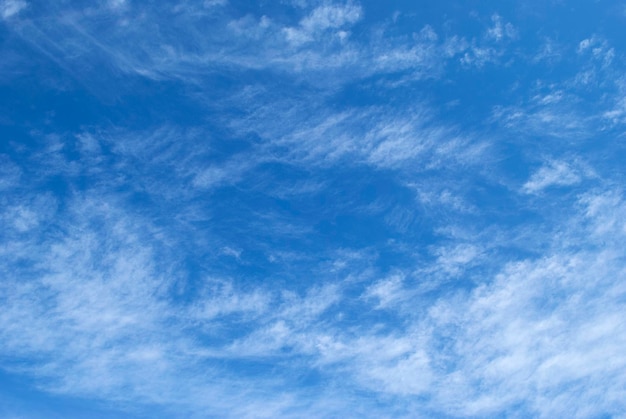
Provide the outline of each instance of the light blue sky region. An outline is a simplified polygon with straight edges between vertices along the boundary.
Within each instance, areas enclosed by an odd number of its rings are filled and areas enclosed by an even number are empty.
[[[626,149],[626,3],[615,1],[314,1],[310,0],[68,1],[0,0],[0,417],[9,418],[306,418],[623,417],[626,413]]]

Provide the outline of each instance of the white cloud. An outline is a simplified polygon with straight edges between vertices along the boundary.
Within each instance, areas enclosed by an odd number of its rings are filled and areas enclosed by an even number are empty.
[[[499,54],[494,48],[488,47],[472,46],[465,52],[460,60],[461,63],[465,65],[473,65],[478,67],[482,67],[487,63],[492,62],[496,60]]]
[[[200,292],[201,296],[197,305],[192,311],[192,316],[201,321],[214,321],[220,317],[234,315],[250,316],[255,318],[266,313],[270,306],[273,297],[267,292],[261,290],[245,291],[236,289],[232,282],[208,279],[203,285],[203,289]]]
[[[441,405],[450,405],[452,394],[444,389],[448,386],[455,389],[454,394],[465,393],[466,397],[451,413],[487,415],[491,412],[500,411],[523,400],[531,412],[545,416],[582,414],[593,399],[609,410],[621,391],[612,385],[608,386],[602,377],[611,376],[614,382],[626,382],[626,377],[622,373],[626,360],[618,351],[626,336],[623,324],[616,320],[619,312],[619,297],[625,290],[612,279],[623,272],[617,259],[601,251],[599,254],[564,254],[541,260],[510,265],[496,277],[496,281],[473,292],[465,302],[459,301],[444,303],[433,311],[435,327],[444,330],[451,327],[455,342],[442,353],[429,353],[436,358],[442,357],[454,360],[454,374],[442,378]],[[564,389],[574,384],[577,388],[577,401],[571,400],[568,405],[550,404],[551,399],[565,396]],[[602,397],[595,393],[599,385],[606,393]],[[479,382],[481,391],[475,390]]]
[[[12,208],[2,217],[11,219],[13,227],[20,232],[24,232],[38,225],[38,214],[29,209],[19,206],[21,207]]]
[[[440,270],[449,275],[457,275],[462,272],[464,268],[472,264],[481,254],[481,249],[474,245],[470,244],[460,244],[450,247],[443,247],[436,250],[437,257],[436,264],[436,269]]]
[[[360,6],[354,3],[325,3],[307,11],[303,16],[295,17],[297,23],[284,22],[279,18],[269,15],[230,18],[226,15],[207,13],[206,7],[187,3],[173,14],[170,7],[143,8],[141,14],[126,3],[116,1],[101,9],[91,9],[87,14],[65,13],[60,5],[57,15],[63,15],[64,19],[50,20],[36,32],[21,30],[20,34],[75,77],[87,83],[90,73],[75,71],[77,61],[90,64],[92,69],[102,69],[105,62],[117,71],[137,74],[154,80],[177,79],[199,86],[202,78],[220,68],[229,68],[234,70],[257,69],[277,70],[316,84],[336,86],[348,80],[357,80],[376,74],[408,72],[411,80],[435,76],[441,72],[444,62],[458,53],[463,41],[451,43],[445,39],[440,41],[433,29],[426,25],[414,39],[389,37],[384,31],[377,30],[370,33],[372,42],[367,44],[351,37],[350,28],[362,18],[363,12]],[[110,14],[111,7],[129,12],[117,15],[104,33],[98,23],[103,14]],[[175,31],[152,31],[151,26],[165,19]],[[207,33],[204,29],[207,25],[215,29]]]
[[[22,171],[19,166],[14,163],[8,156],[4,154],[0,154],[0,190],[4,190],[12,188],[18,186]]]
[[[108,5],[111,9],[118,10],[116,9],[121,9],[127,6],[127,0],[108,0]]]
[[[227,256],[231,256],[238,260],[240,260],[242,251],[239,249],[233,248],[229,246],[226,246],[221,249],[221,253]]]
[[[498,14],[492,15],[493,26],[487,29],[485,36],[480,40],[472,39],[470,43],[464,39],[460,39],[453,37],[448,43],[448,47],[450,56],[454,56],[460,54],[459,62],[465,66],[477,67],[480,68],[489,63],[496,63],[506,54],[505,44],[504,40],[513,40],[517,38],[517,31],[511,23],[504,23],[502,19]]]
[[[396,303],[407,296],[406,291],[403,285],[404,278],[401,275],[397,274],[379,281],[368,287],[364,296],[367,298],[375,298],[379,301],[377,308],[384,308]]]
[[[600,70],[609,67],[615,58],[615,49],[606,40],[594,35],[591,37],[583,40],[578,44],[577,53],[581,56],[590,57],[592,62],[599,64]]]
[[[210,8],[218,6],[224,6],[228,4],[228,0],[205,0],[203,4],[205,5],[203,6]]]
[[[310,108],[303,108],[301,104],[287,110],[283,117],[290,120],[293,129],[286,129],[288,125],[267,124],[266,114],[274,114],[280,110],[271,106],[246,121],[247,125],[236,128],[245,132],[250,130],[268,139],[273,139],[270,146],[281,149],[285,147],[289,152],[281,157],[288,161],[306,165],[327,165],[349,158],[352,163],[365,163],[374,167],[397,169],[408,168],[414,171],[427,170],[444,165],[451,167],[476,164],[482,156],[488,151],[486,142],[461,137],[453,127],[440,125],[423,109],[409,109],[399,112],[381,108],[350,109],[340,113],[318,112]]]
[[[0,286],[0,295],[6,303],[0,315],[0,352],[6,356],[37,356],[40,361],[35,367],[18,372],[49,379],[56,391],[112,400],[148,401],[164,406],[181,406],[200,413],[209,406],[219,412],[239,412],[238,406],[254,404],[278,416],[291,412],[311,413],[290,388],[290,375],[312,370],[345,392],[366,390],[382,397],[397,397],[408,412],[490,416],[523,406],[531,415],[557,416],[616,411],[623,407],[624,359],[622,352],[626,331],[619,319],[626,288],[616,279],[624,276],[622,249],[626,235],[626,206],[619,191],[603,191],[585,194],[578,203],[581,214],[555,227],[554,243],[543,256],[502,264],[501,258],[482,258],[484,237],[476,236],[473,242],[433,248],[433,260],[421,259],[408,269],[389,275],[364,273],[375,256],[366,253],[339,252],[340,263],[326,262],[336,269],[310,270],[310,283],[293,292],[286,286],[273,289],[232,280],[204,278],[183,292],[197,292],[189,302],[176,301],[176,282],[181,281],[175,243],[156,235],[149,220],[122,210],[111,197],[99,194],[74,197],[59,236],[44,238],[42,243],[14,237],[13,248],[2,248],[2,275],[9,279]],[[423,288],[429,272],[449,274],[476,264],[486,264],[488,272],[478,288],[445,293],[435,286],[427,290],[438,297],[426,297]],[[131,139],[114,152],[121,157],[156,162],[176,159],[180,151],[165,148],[158,134],[135,144]],[[279,359],[282,371],[269,378],[255,378],[229,370],[227,380],[217,365],[240,362],[276,363]],[[39,274],[13,268],[9,261],[26,257],[36,263]],[[351,411],[353,399],[338,397],[333,412]],[[546,173],[535,178],[535,187],[547,188]],[[240,389],[253,383],[263,389],[259,394]],[[562,161],[549,161],[546,170],[557,170]],[[564,387],[576,387],[576,397],[571,399]],[[409,403],[416,399],[429,401],[417,408]],[[390,132],[411,131],[410,125]],[[364,414],[378,417],[378,409]],[[268,392],[287,396],[267,397]],[[330,281],[319,287],[320,278]]]
[[[353,24],[359,20],[362,12],[360,7],[351,4],[341,5],[328,4],[317,7],[307,16],[300,21],[298,27],[288,27],[284,28],[284,32],[287,39],[292,45],[299,45],[311,41],[327,30],[331,29],[335,30]],[[344,31],[336,31],[340,38],[344,38],[348,34]]]
[[[496,45],[517,34],[495,14],[485,42],[441,37],[428,25],[408,41],[381,32],[370,33],[372,45],[357,42],[347,32],[364,14],[358,5],[325,3],[288,23],[264,15],[214,23],[217,30],[205,32],[207,11],[179,9],[176,16],[146,9],[133,27],[113,28],[104,36],[90,25],[100,11],[70,15],[41,27],[41,39],[26,31],[21,35],[35,45],[60,51],[66,64],[94,48],[125,71],[192,82],[217,68],[277,70],[281,81],[310,76],[303,99],[280,99],[281,92],[253,95],[254,87],[210,107],[243,110],[245,115],[219,122],[232,138],[254,137],[242,153],[217,151],[211,128],[179,129],[171,125],[139,132],[111,131],[47,137],[49,146],[30,160],[38,182],[51,174],[64,180],[88,177],[91,191],[69,191],[58,210],[52,200],[3,196],[0,299],[0,353],[9,369],[46,381],[57,392],[125,402],[153,403],[166,409],[187,409],[197,414],[238,417],[381,416],[378,400],[393,400],[401,416],[499,416],[522,408],[522,415],[552,417],[590,416],[624,411],[625,329],[622,318],[626,205],[620,191],[592,191],[578,195],[579,215],[561,220],[545,236],[534,231],[549,228],[528,221],[529,254],[542,254],[519,261],[498,255],[498,246],[514,248],[516,231],[504,233],[466,186],[491,169],[486,142],[438,119],[414,100],[407,106],[326,108],[334,89],[320,89],[326,79],[360,81],[372,75],[409,71],[435,76],[444,61],[461,53],[472,66],[498,60],[503,51]],[[391,187],[418,189],[418,201],[389,206],[383,222],[403,233],[369,249],[335,249],[332,240],[310,253],[281,238],[310,237],[326,214],[308,214],[309,200],[345,192],[332,183],[354,166],[374,180],[392,174]],[[550,86],[549,92],[533,95],[525,105],[500,108],[499,127],[516,128],[515,134],[571,136],[587,127],[562,86]],[[537,168],[520,190],[526,194],[548,193],[555,186],[581,187],[590,174],[577,159],[560,158]],[[261,206],[245,213],[256,220],[215,216],[221,196],[213,191],[225,184],[241,186],[233,195],[258,195],[279,205],[292,198],[305,214],[293,216]],[[0,156],[0,188],[15,191],[24,174],[10,159]],[[270,163],[298,173],[302,182],[263,177],[261,167]],[[589,40],[580,51],[602,61],[610,50]],[[407,266],[386,272],[378,252],[389,252]],[[145,29],[164,18],[172,19],[175,36]],[[410,242],[414,221],[422,216],[424,241]],[[270,259],[268,271],[240,267],[256,258],[260,266]],[[204,274],[223,266],[235,272],[225,278]],[[310,372],[314,384],[301,393],[295,388]],[[264,244],[249,252],[246,246],[255,233]],[[9,362],[25,356],[38,360],[30,366]],[[151,201],[149,205],[125,206],[127,198]],[[234,239],[219,240],[219,229],[232,231]],[[190,275],[185,264],[191,259],[199,265]],[[454,287],[439,278],[462,280]],[[513,194],[516,200],[533,200],[531,196]],[[359,396],[365,389],[373,408]],[[340,204],[352,210],[352,201]]]
[[[528,181],[524,184],[522,188],[525,193],[537,193],[551,186],[569,186],[577,184],[581,181],[581,175],[566,162],[553,160],[549,162],[534,173]]]
[[[594,125],[590,115],[581,111],[577,106],[577,97],[566,97],[560,98],[556,96],[542,96],[546,101],[537,100],[535,95],[534,101],[516,106],[500,107],[495,107],[493,119],[499,121],[505,128],[514,129],[520,134],[530,137],[544,137],[567,138],[572,141],[587,138],[594,129]]]
[[[620,193],[616,191],[603,191],[594,193],[588,193],[582,196],[580,202],[585,208],[586,221],[590,223],[592,237],[605,243],[608,241],[613,242],[622,240],[626,232],[626,205]]]
[[[563,47],[558,43],[554,40],[550,38],[546,38],[544,42],[540,47],[539,50],[533,58],[533,61],[538,62],[544,61],[549,63],[553,63],[558,61],[562,59],[563,53]]]
[[[494,14],[492,17],[493,26],[487,30],[487,37],[496,41],[500,41],[507,38],[517,38],[517,31],[513,25],[507,22],[505,24],[502,19],[498,14]]]
[[[0,3],[0,13],[3,19],[8,19],[18,14],[28,6],[28,2],[21,0],[5,0]]]
[[[626,122],[626,98],[620,97],[615,99],[615,103],[611,106],[610,110],[605,111],[602,116],[613,124],[622,124]]]
[[[81,231],[89,221],[100,217],[111,220],[114,214],[111,207],[94,203],[81,207],[74,219],[75,224],[68,237],[59,241],[28,244],[33,254],[28,258],[39,265],[41,274],[33,277],[27,271],[20,274],[4,272],[5,284],[2,290],[3,297],[11,300],[0,317],[3,344],[0,350],[6,354],[34,356],[41,360],[29,372],[48,376],[56,382],[58,390],[91,394],[98,391],[103,394],[116,393],[132,376],[116,375],[126,362],[135,363],[122,352],[132,353],[137,345],[149,344],[159,346],[165,344],[154,341],[152,333],[168,315],[168,311],[158,300],[158,289],[164,279],[154,274],[151,254],[137,242],[136,232],[120,220],[114,228],[120,231]],[[143,366],[133,365],[134,373],[148,374],[148,365]],[[152,367],[158,368],[161,362],[151,362]],[[112,348],[112,342],[126,342]],[[86,220],[84,211],[92,213]]]
[[[348,4],[343,6],[333,5],[326,5],[318,7],[312,11],[310,15],[301,20],[300,25],[302,28],[308,32],[312,32],[322,30],[338,28],[348,24],[353,24],[361,18],[362,11],[360,7],[354,5]]]
[[[255,328],[249,335],[237,340],[223,352],[222,356],[234,358],[259,357],[272,357],[285,351],[296,354],[305,354],[309,355],[316,352],[314,343],[317,332],[317,324],[324,313],[341,300],[341,288],[334,284],[323,286],[311,287],[303,297],[291,292],[283,291],[278,304],[274,305],[272,314],[263,318],[259,318]]]
[[[595,39],[591,38],[581,40],[578,46],[577,52],[580,53],[584,52],[586,50],[594,43],[595,43]]]
[[[194,186],[205,188],[216,186],[229,179],[229,173],[225,169],[217,167],[211,167],[204,170],[196,176],[194,178],[193,182]]]
[[[175,291],[181,272],[171,269],[178,261],[173,249],[158,249],[162,244],[143,218],[124,213],[111,199],[99,196],[76,197],[69,202],[67,218],[55,217],[55,224],[65,232],[49,238],[45,234],[5,236],[7,243],[0,248],[1,299],[5,302],[0,313],[0,353],[3,357],[5,371],[35,377],[44,391],[109,401],[157,404],[162,412],[176,412],[191,416],[209,408],[223,416],[238,411],[242,397],[251,403],[261,402],[260,411],[267,409],[279,398],[265,402],[248,392],[237,390],[237,379],[221,377],[217,367],[206,364],[207,354],[228,352],[223,348],[201,343],[200,336],[223,336],[225,324],[219,320],[229,316],[243,322],[256,319],[268,309],[273,296],[259,289],[248,291],[239,290],[230,281],[209,281],[185,304],[177,304]],[[308,313],[313,317],[324,307],[305,303],[293,314]],[[30,357],[34,361],[27,365],[11,361]]]

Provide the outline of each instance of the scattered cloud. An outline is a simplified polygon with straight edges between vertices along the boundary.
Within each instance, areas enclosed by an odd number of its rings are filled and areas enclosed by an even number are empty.
[[[293,45],[297,45],[314,40],[317,35],[330,29],[335,30],[355,23],[360,19],[362,11],[360,7],[352,4],[340,5],[327,4],[317,7],[307,16],[300,21],[298,27],[290,27],[284,28],[285,35],[288,41]],[[341,38],[346,37],[348,33],[342,30],[340,30],[335,34]]]
[[[539,62],[555,63],[561,60],[564,53],[563,46],[554,40],[550,38],[546,38],[536,54],[535,54],[532,61]]]
[[[475,245],[466,244],[455,245],[453,248],[441,248],[436,250],[437,257],[436,268],[440,269],[449,275],[457,275],[461,272],[463,267],[468,265],[475,261],[475,259],[480,256],[481,252]]]
[[[619,415],[626,410],[626,327],[623,321],[626,223],[620,131],[625,112],[620,45],[594,34],[581,41],[567,33],[521,25],[515,10],[478,10],[472,15],[492,18],[468,31],[467,10],[438,21],[427,14],[412,14],[356,2],[295,0],[248,5],[221,0],[142,7],[128,0],[104,1],[84,7],[68,3],[41,5],[5,0],[0,8],[9,35],[0,47],[21,59],[2,76],[10,105],[3,120],[0,162],[0,367],[9,376],[28,377],[42,394],[60,402],[76,397],[142,417],[406,417],[477,416],[582,417]]]
[[[22,0],[3,0],[0,4],[0,13],[3,19],[7,20],[14,16],[18,15],[21,11],[28,7],[28,3]]]
[[[546,165],[545,165],[535,172],[528,181],[524,184],[522,189],[526,193],[537,193],[551,186],[569,186],[577,184],[581,181],[580,175],[565,162],[561,161],[551,161]]]
[[[219,6],[224,6],[228,4],[228,0],[205,0],[203,4],[204,4],[204,6],[209,8]]]
[[[604,67],[611,64],[615,55],[615,51],[614,48],[610,47],[607,41],[601,40],[595,36],[591,36],[593,37],[582,40],[579,44],[577,50],[578,54],[590,54],[594,59],[600,61]]]
[[[127,4],[127,0],[109,0],[108,3],[109,7],[114,10],[116,10],[124,8]]]
[[[378,308],[384,308],[395,303],[406,296],[406,291],[403,285],[404,278],[400,275],[396,274],[386,279],[377,282],[368,288],[365,296],[371,298],[375,298],[379,300]]]
[[[500,41],[508,38],[510,39],[514,39],[518,36],[517,31],[513,25],[508,22],[504,23],[501,16],[494,14],[491,19],[493,24],[494,25],[487,30],[487,38],[492,39],[496,41]]]
[[[614,275],[621,275],[621,262],[606,253],[592,254],[582,252],[578,254],[561,253],[546,259],[507,266],[491,285],[479,288],[464,302],[458,301],[433,309],[434,326],[445,333],[461,334],[461,338],[437,356],[455,360],[452,372],[441,383],[443,389],[454,389],[451,393],[464,392],[469,396],[462,404],[452,408],[451,413],[469,412],[480,415],[502,410],[523,400],[530,413],[548,416],[561,412],[576,415],[589,415],[588,405],[599,397],[604,408],[613,413],[622,408],[616,402],[620,396],[613,386],[605,387],[602,378],[607,374],[619,382],[625,378],[610,365],[613,361],[621,365],[624,361],[616,352],[624,335],[621,322],[615,321],[619,303],[615,296],[622,293],[609,278]],[[572,401],[567,407],[553,401],[570,397],[587,401],[579,404]],[[574,388],[575,396],[560,391],[565,386]],[[449,390],[443,390],[439,397],[451,397]],[[598,386],[604,387],[603,396],[594,391]],[[442,401],[443,405],[455,406],[453,400]],[[609,364],[601,360],[610,358],[614,360]],[[479,382],[481,391],[474,390]]]

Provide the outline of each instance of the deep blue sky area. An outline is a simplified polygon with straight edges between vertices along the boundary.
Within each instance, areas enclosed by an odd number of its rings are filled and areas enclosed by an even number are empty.
[[[626,5],[616,1],[571,2],[383,1],[292,0],[62,1],[0,0],[0,416],[6,418],[320,418],[623,417],[626,413],[626,195],[626,36]]]

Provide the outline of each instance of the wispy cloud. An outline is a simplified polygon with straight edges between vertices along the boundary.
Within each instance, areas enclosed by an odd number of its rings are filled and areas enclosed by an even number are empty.
[[[306,117],[315,109],[298,106],[290,109],[284,116],[295,129],[289,130],[284,127],[266,123],[266,115],[278,111],[273,107],[262,108],[246,121],[246,125],[234,127],[243,130],[254,130],[265,138],[275,139],[269,146],[280,148],[288,147],[289,153],[284,156],[290,162],[300,161],[304,164],[331,164],[348,159],[354,163],[369,164],[376,167],[387,168],[400,168],[410,164],[413,170],[426,170],[443,165],[459,165],[472,164],[478,161],[488,148],[486,141],[482,143],[460,136],[453,128],[438,125],[434,118],[422,109],[411,109],[399,114],[389,109],[381,108],[357,108],[339,113],[324,114],[311,118]]]
[[[118,71],[140,75],[154,80],[177,79],[200,85],[201,78],[227,68],[234,70],[268,70],[284,72],[318,85],[337,85],[348,80],[361,79],[380,74],[408,73],[415,79],[439,76],[446,61],[462,55],[468,48],[468,42],[457,36],[441,39],[430,26],[423,27],[411,41],[401,37],[394,38],[386,30],[386,22],[371,32],[367,43],[350,36],[351,28],[363,17],[362,7],[356,3],[327,3],[313,7],[296,8],[296,21],[288,21],[270,14],[237,16],[226,4],[219,12],[210,12],[214,3],[171,8],[164,7],[141,9],[127,2],[109,2],[106,7],[96,7],[81,11],[58,6],[57,15],[62,15],[63,19],[38,19],[19,21],[14,30],[27,42],[70,71],[77,59],[89,64],[93,71],[105,69],[115,78]],[[501,50],[477,43],[463,60],[481,63],[492,60]],[[512,25],[494,17],[494,28],[490,29],[491,43],[514,36]],[[151,24],[166,19],[182,36],[174,36],[168,31],[151,31]],[[99,22],[104,18],[113,23],[104,28]],[[207,33],[201,29],[208,25],[217,29]],[[74,76],[87,83],[84,74]],[[122,13],[111,16],[111,9]],[[333,74],[331,80],[321,74]]]
[[[607,41],[601,40],[595,36],[591,36],[593,37],[582,40],[579,44],[577,50],[578,54],[585,54],[590,53],[594,60],[597,60],[601,62],[604,67],[610,65],[615,55],[615,51],[614,48],[610,47]]]
[[[340,6],[338,5],[329,4],[317,7],[307,16],[300,21],[298,27],[288,27],[284,29],[287,40],[292,44],[298,45],[304,43],[312,41],[319,36],[319,34],[328,30],[337,30],[332,34],[343,41],[350,33],[340,28],[351,25],[360,19],[362,11],[359,6],[348,4]]]
[[[501,16],[495,13],[492,17],[493,26],[488,29],[486,36],[496,41],[500,41],[507,38],[514,38],[518,36],[517,31],[513,25],[509,22],[504,22]]]
[[[27,2],[20,0],[4,0],[0,5],[0,13],[5,20],[11,18],[19,13],[28,6]]]
[[[591,402],[598,395],[589,389],[601,386],[601,377],[608,373],[612,376],[614,369],[600,359],[608,357],[621,364],[620,357],[616,352],[624,332],[620,323],[615,321],[619,303],[611,297],[616,290],[609,278],[621,271],[618,260],[604,254],[593,255],[583,254],[564,254],[540,261],[510,266],[499,276],[493,285],[482,289],[471,297],[468,304],[453,308],[448,306],[437,308],[438,327],[444,330],[449,326],[462,336],[450,349],[455,353],[456,371],[450,377],[456,384],[456,391],[469,391],[469,401],[453,410],[483,414],[526,400],[528,410],[548,415],[564,412],[571,414],[584,414],[589,403],[571,404],[567,407],[550,403],[554,399],[573,397]],[[617,395],[607,388],[608,392],[602,405],[609,407]],[[570,384],[576,387],[574,394],[561,393],[562,387]],[[477,383],[481,383],[482,392],[471,391]],[[619,374],[616,380],[624,380]],[[589,317],[583,313],[594,313]]]
[[[552,161],[542,167],[532,175],[530,179],[523,186],[523,191],[526,193],[536,193],[550,186],[570,186],[580,182],[581,178],[579,174],[578,175],[566,162],[560,161]]]
[[[9,374],[31,378],[38,389],[51,397],[76,397],[118,407],[131,416],[238,417],[388,417],[497,416],[583,417],[620,414],[625,411],[626,327],[623,322],[626,222],[620,132],[624,111],[619,45],[597,35],[583,37],[555,34],[558,44],[539,34],[539,47],[514,11],[476,11],[469,32],[466,13],[430,23],[431,16],[382,12],[367,3],[299,0],[249,5],[221,0],[145,5],[130,0],[97,2],[88,7],[4,1],[0,7],[11,51],[23,60],[10,95],[0,159],[0,367]],[[568,72],[555,75],[561,65],[573,65]]]
[[[505,107],[499,106],[494,109],[494,118],[508,128],[515,129],[527,136],[543,136],[555,138],[566,138],[572,141],[579,141],[587,137],[593,129],[596,115],[591,115],[583,111],[579,106],[580,100],[575,96],[565,97],[560,91],[537,95],[522,105]]]
[[[492,25],[486,29],[484,35],[480,38],[475,38],[467,45],[456,43],[458,46],[462,46],[460,53],[462,53],[460,61],[463,65],[480,68],[489,63],[495,63],[499,61],[506,51],[505,45],[514,40],[518,37],[518,32],[514,26],[509,22],[504,22],[500,15],[495,14],[491,16]],[[511,59],[511,55],[508,55],[509,59]]]

